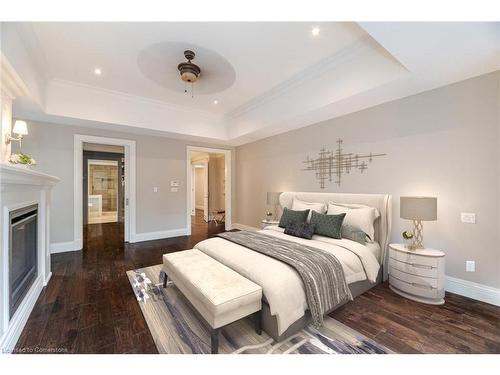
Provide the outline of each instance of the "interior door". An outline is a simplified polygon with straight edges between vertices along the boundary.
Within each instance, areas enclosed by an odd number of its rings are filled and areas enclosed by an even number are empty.
[[[191,174],[191,216],[193,216],[195,215],[196,199],[195,193],[196,181],[196,169],[193,165],[192,167]]]
[[[204,218],[205,222],[208,222],[210,218],[209,217],[209,163],[208,161],[204,161],[204,188],[203,186],[204,192]]]

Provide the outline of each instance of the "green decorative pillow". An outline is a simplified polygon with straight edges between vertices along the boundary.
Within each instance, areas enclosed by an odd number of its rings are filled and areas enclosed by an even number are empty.
[[[291,210],[285,207],[279,223],[279,227],[284,228],[286,228],[290,223],[297,222],[301,223],[306,221],[309,214],[309,209],[301,211],[299,211]]]
[[[342,239],[341,232],[342,223],[346,214],[344,213],[336,215],[332,215],[320,214],[314,211],[313,210],[310,222],[315,228],[315,234],[317,234],[337,239]]]
[[[344,224],[341,229],[341,234],[342,238],[345,238],[359,243],[366,246],[366,242],[367,234],[359,228],[355,226]]]

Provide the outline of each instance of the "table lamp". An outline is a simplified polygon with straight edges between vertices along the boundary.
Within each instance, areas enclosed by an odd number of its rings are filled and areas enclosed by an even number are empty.
[[[267,192],[267,204],[268,206],[272,206],[274,210],[274,220],[278,220],[277,207],[280,205],[279,198],[281,194],[281,192]]]
[[[408,248],[413,250],[425,248],[422,243],[423,239],[423,226],[422,221],[433,221],[437,220],[437,197],[416,197],[400,196],[400,217],[404,219],[413,220],[413,236],[412,241]]]

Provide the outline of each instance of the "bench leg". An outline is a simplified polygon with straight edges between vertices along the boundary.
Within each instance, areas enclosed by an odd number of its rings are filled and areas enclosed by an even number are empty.
[[[211,353],[214,354],[218,354],[219,340],[220,328],[216,328],[211,331]]]
[[[262,333],[262,310],[259,311],[255,313],[254,314],[255,330],[258,335],[261,335]]]
[[[164,276],[163,281],[163,288],[166,288],[167,286],[168,279],[168,275],[164,272],[162,271]]]

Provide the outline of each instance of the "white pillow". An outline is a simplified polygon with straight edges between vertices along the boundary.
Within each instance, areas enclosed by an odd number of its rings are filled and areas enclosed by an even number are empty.
[[[295,198],[293,200],[292,206],[292,210],[307,210],[307,209],[311,210],[307,219],[308,223],[309,222],[312,214],[312,211],[315,211],[323,215],[326,211],[326,205],[323,203],[318,203],[302,201]]]
[[[336,215],[346,213],[343,224],[350,225],[360,228],[363,231],[369,236],[370,242],[374,242],[374,222],[380,215],[379,211],[376,208],[363,205],[351,204],[346,204],[330,202],[329,201],[327,215]]]

